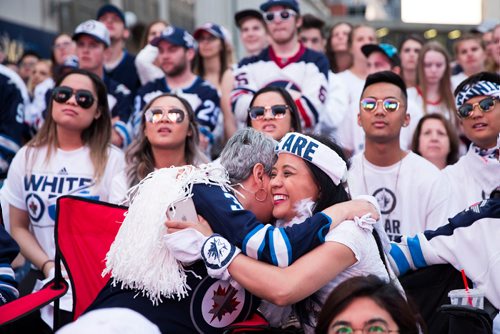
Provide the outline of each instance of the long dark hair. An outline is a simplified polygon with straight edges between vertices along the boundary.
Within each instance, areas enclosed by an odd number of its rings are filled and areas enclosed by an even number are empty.
[[[232,60],[231,57],[232,51],[228,47],[224,38],[218,38],[221,42],[221,49],[219,52],[220,72],[219,73],[219,83],[220,83],[225,72],[229,67]],[[203,58],[200,53],[198,49],[192,62],[193,73],[198,75],[203,78],[205,77],[206,73],[205,71]]]
[[[317,213],[337,203],[345,202],[351,199],[345,184],[341,183],[339,185],[335,185],[331,178],[317,166],[308,161],[304,160],[311,172],[314,180],[319,190],[319,195],[312,213]],[[318,306],[321,306],[321,302],[315,293],[293,305],[293,308],[297,316],[302,324],[312,325],[310,321],[310,317],[311,311],[317,309]],[[308,134],[306,135],[318,141],[327,146],[338,154],[341,159],[345,161],[348,168],[349,168],[349,163],[343,151],[342,147],[337,144],[328,136],[315,134]]]
[[[329,61],[330,66],[330,70],[334,73],[338,73],[340,69],[339,70],[339,66],[337,62],[336,51],[334,51],[331,44],[331,40],[333,36],[333,31],[339,26],[343,24],[348,25],[351,29],[352,32],[353,27],[350,23],[343,21],[335,24],[330,28],[329,33],[327,37],[327,41],[325,50],[325,54]]]
[[[285,101],[286,105],[288,105],[291,116],[291,126],[294,132],[302,132],[302,128],[300,120],[300,115],[297,107],[293,99],[287,90],[281,87],[273,86],[269,86],[262,88],[255,93],[250,103],[250,106],[253,106],[256,98],[260,95],[269,92],[275,92],[279,94]],[[249,114],[247,114],[247,126],[251,127],[251,120]]]
[[[111,143],[111,135],[112,131],[111,122],[111,117],[108,105],[107,94],[107,90],[103,81],[95,74],[86,70],[80,69],[75,69],[61,76],[56,82],[55,87],[59,87],[66,77],[76,74],[82,75],[88,77],[91,81],[97,96],[96,102],[97,108],[100,113],[99,117],[93,120],[89,127],[83,130],[81,134],[81,138],[84,144],[88,146],[90,151],[90,158],[93,164],[95,172],[95,176],[98,181],[104,173],[107,163],[109,146]],[[47,145],[48,149],[46,159],[47,163],[49,161],[52,153],[58,148],[57,125],[52,116],[53,99],[51,98],[48,103],[46,119],[37,135],[28,143],[29,150]]]
[[[325,302],[321,311],[315,331],[316,334],[327,334],[332,321],[338,314],[342,312],[357,298],[366,297],[371,299],[379,306],[388,312],[399,327],[399,333],[412,334],[419,334],[419,329],[417,323],[418,321],[412,308],[394,285],[385,282],[376,276],[370,275],[350,278],[338,285],[331,293]]]

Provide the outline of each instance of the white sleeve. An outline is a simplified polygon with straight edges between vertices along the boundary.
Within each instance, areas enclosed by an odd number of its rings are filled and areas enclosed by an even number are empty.
[[[252,64],[244,65],[239,67],[234,70],[234,88],[231,93],[231,103],[235,117],[238,123],[246,125],[246,123],[248,112],[248,108],[255,92],[258,90],[256,81],[253,76],[254,72],[258,69]]]
[[[135,65],[142,85],[160,78],[164,77],[164,74],[162,70],[154,64],[159,52],[157,47],[150,44],[148,44],[138,53],[135,59]]]
[[[118,174],[112,179],[110,192],[109,197],[109,202],[115,204],[121,204],[125,199],[128,190],[126,174],[124,170]]]
[[[18,151],[13,159],[9,169],[8,174],[2,189],[2,199],[6,201],[8,204],[12,205],[17,208],[27,211],[26,204],[23,194],[23,188],[24,183],[23,179],[25,174],[26,168],[26,148],[23,148]]]
[[[335,74],[330,71],[329,74],[329,85],[327,98],[324,109],[320,116],[321,131],[326,134],[330,134],[338,129],[348,111],[348,93],[344,82]]]
[[[359,227],[352,221],[344,221],[330,231],[325,237],[325,241],[330,242],[336,242],[342,244],[347,247],[353,252],[356,259],[356,263],[362,259],[363,248],[365,243],[363,233],[369,233],[364,231]]]

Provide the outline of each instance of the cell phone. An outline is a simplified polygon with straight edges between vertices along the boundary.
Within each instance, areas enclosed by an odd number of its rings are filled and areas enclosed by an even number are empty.
[[[166,215],[169,220],[174,220],[187,221],[198,222],[197,213],[192,198],[187,198],[187,199],[174,203],[170,205],[166,212]]]

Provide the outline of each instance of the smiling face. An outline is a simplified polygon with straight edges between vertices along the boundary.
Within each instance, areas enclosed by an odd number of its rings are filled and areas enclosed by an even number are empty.
[[[261,50],[265,48],[268,43],[268,37],[266,29],[264,23],[256,18],[249,17],[242,22],[240,28],[240,34],[241,40],[248,54],[258,54]]]
[[[164,110],[179,109],[184,113],[184,118],[181,123],[176,123],[170,120],[166,117],[161,118],[160,122],[154,123],[145,121],[145,126],[144,133],[153,148],[164,149],[179,149],[184,152],[183,148],[185,147],[186,139],[187,137],[192,135],[189,129],[189,120],[188,113],[185,107],[177,98],[169,96],[158,97],[150,106],[149,109],[154,109],[161,106]]]
[[[418,151],[420,152],[421,156],[431,161],[445,161],[450,151],[450,141],[445,127],[441,120],[429,118],[422,124],[419,140]]]
[[[333,319],[329,326],[328,334],[348,333],[352,333],[346,329],[342,329],[336,330],[336,326],[348,326],[359,332],[366,326],[372,326],[373,330],[379,326],[391,331],[397,331],[399,328],[395,321],[389,313],[370,298],[366,297],[358,297],[351,302],[348,306]],[[375,334],[378,331],[374,331]]]
[[[290,110],[287,108],[284,118],[278,119],[274,118],[270,110],[266,110],[262,120],[251,120],[251,127],[257,130],[257,131],[265,133],[272,137],[276,140],[280,140],[285,134],[294,130],[291,124],[291,117]],[[253,102],[252,107],[270,107],[276,105],[286,105],[286,102],[280,94],[276,92],[266,92],[257,96]]]
[[[291,221],[297,214],[295,207],[298,202],[305,199],[309,199],[316,203],[319,196],[319,190],[312,173],[303,159],[292,154],[286,153],[280,153],[277,161],[272,170],[270,186],[273,197],[273,216],[277,219],[281,219],[287,222]]]
[[[58,128],[63,128],[66,130],[81,132],[90,126],[92,122],[100,116],[97,106],[97,94],[91,79],[84,75],[80,74],[70,74],[61,82],[60,86],[70,87],[73,91],[73,95],[65,102],[59,103],[52,99],[52,117]],[[75,95],[74,93],[78,90],[85,90],[90,92],[94,98],[93,104],[87,109],[83,108],[76,103]]]
[[[486,113],[480,110],[478,105],[475,107],[471,116],[465,119],[461,119],[461,123],[463,126],[463,130],[467,138],[469,139],[478,146],[485,149],[495,147],[500,130],[500,101],[496,100],[496,104],[493,110]],[[473,104],[479,102],[488,96],[477,96],[466,101],[466,103]]]

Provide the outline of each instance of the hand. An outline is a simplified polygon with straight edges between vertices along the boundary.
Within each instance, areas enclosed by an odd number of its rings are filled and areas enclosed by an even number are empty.
[[[111,143],[114,145],[118,147],[122,147],[123,145],[123,140],[122,138],[115,129],[112,130]]]
[[[198,222],[178,221],[165,221],[165,225],[167,228],[167,234],[177,232],[187,228],[192,228],[196,230],[205,236],[210,236],[214,233],[209,224],[202,216],[198,215]]]
[[[346,202],[338,203],[322,211],[332,219],[332,223],[330,229],[332,229],[342,222],[346,220],[354,220],[355,217],[360,217],[364,216],[369,213],[371,217],[375,220],[380,219],[380,211],[377,204],[376,199],[371,196],[358,196],[357,198]]]

